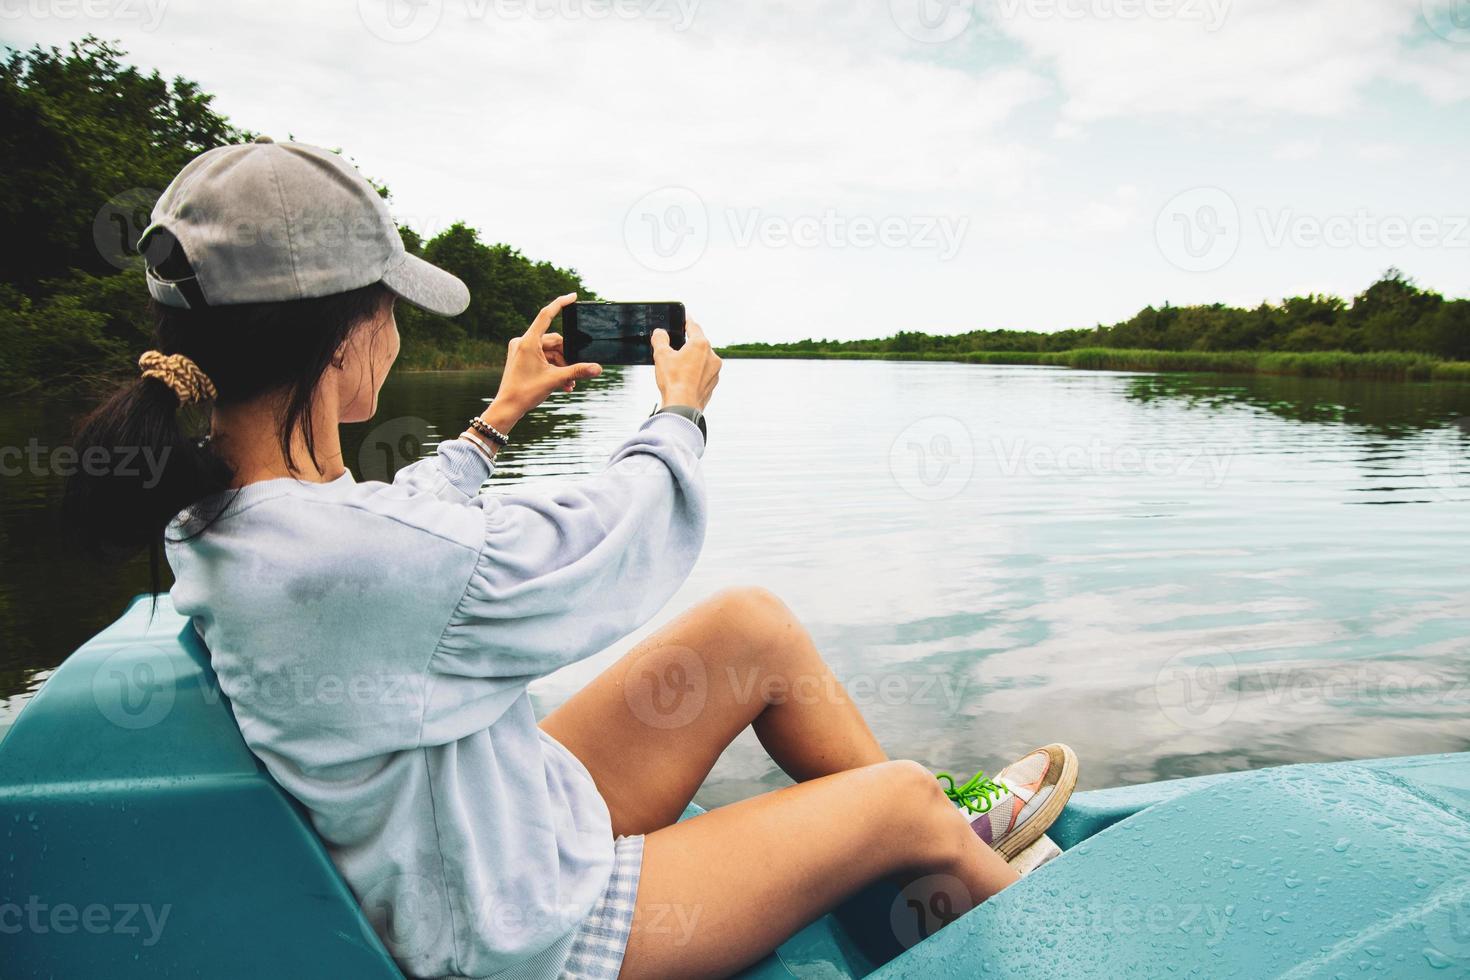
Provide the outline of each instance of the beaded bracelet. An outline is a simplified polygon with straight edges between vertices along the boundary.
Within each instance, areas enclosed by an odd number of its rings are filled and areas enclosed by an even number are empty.
[[[505,448],[509,443],[509,438],[477,415],[469,420],[469,426],[471,430],[478,433],[488,439],[499,448]]]

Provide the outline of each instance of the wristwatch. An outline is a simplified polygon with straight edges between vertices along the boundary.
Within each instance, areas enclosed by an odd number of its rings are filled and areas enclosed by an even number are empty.
[[[708,441],[707,426],[703,413],[693,407],[684,405],[670,405],[661,407],[656,407],[649,417],[662,413],[668,413],[685,417],[696,424],[707,446]]]

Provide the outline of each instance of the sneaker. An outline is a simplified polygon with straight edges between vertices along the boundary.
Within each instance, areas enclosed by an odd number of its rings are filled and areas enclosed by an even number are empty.
[[[1055,743],[1035,750],[1006,767],[991,780],[980,773],[959,786],[949,773],[940,773],[936,778],[947,784],[945,794],[970,815],[972,827],[978,836],[1009,861],[1013,859],[1042,836],[1064,808],[1076,784],[1078,763],[1075,753],[1066,745]]]

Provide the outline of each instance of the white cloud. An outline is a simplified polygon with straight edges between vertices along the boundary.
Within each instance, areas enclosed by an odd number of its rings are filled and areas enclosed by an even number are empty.
[[[1319,139],[1292,139],[1278,146],[1272,153],[1273,159],[1284,162],[1299,162],[1316,159],[1322,153],[1322,145]]]
[[[1152,6],[1131,0],[991,0],[994,28],[1021,43],[1038,60],[1052,66],[1066,94],[1065,116],[1078,122],[1159,113],[1257,112],[1336,117],[1358,106],[1369,86],[1380,79],[1405,82],[1442,101],[1467,95],[1464,67],[1467,52],[1443,43],[1433,45],[1428,58],[1409,41],[1427,31],[1420,0],[1216,0],[1213,9],[1206,0],[1153,0]],[[1159,9],[1161,16],[1119,16],[1110,10]]]

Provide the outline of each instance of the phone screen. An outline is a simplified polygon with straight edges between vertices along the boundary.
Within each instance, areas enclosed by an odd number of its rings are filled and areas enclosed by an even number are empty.
[[[565,308],[562,313],[565,355],[568,362],[591,361],[606,364],[652,364],[651,334],[658,328],[668,331],[671,347],[681,348],[685,339],[685,313],[683,304],[678,302],[588,303],[579,302]]]

